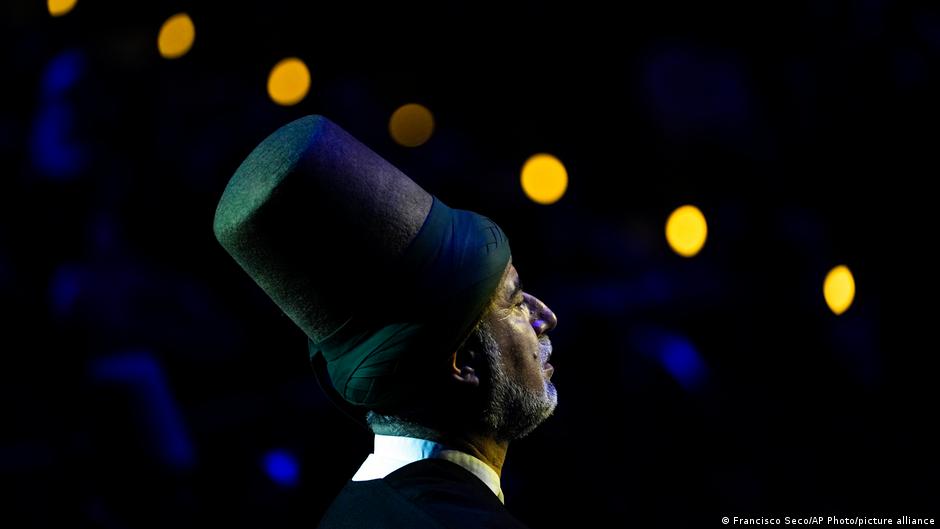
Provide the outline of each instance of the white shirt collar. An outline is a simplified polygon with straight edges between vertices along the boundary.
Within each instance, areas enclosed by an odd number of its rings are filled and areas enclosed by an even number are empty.
[[[406,465],[423,459],[434,458],[450,461],[473,473],[479,479],[504,503],[504,498],[500,484],[500,478],[496,471],[481,460],[467,453],[447,448],[443,445],[429,440],[397,436],[375,435],[374,452],[368,456],[351,480],[356,481],[363,481],[383,478]]]

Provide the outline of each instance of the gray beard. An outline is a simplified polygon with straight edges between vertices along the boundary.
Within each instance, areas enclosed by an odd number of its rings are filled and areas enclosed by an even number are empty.
[[[488,328],[479,329],[490,372],[491,383],[488,403],[482,418],[488,434],[498,441],[511,441],[525,437],[552,414],[557,404],[557,393],[553,384],[546,379],[542,392],[534,392],[509,376],[504,369],[500,361],[501,351]]]

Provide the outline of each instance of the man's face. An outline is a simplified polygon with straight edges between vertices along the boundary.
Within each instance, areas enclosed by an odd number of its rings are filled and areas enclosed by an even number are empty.
[[[488,411],[490,426],[499,437],[509,441],[525,436],[552,413],[557,403],[556,389],[550,380],[554,369],[548,362],[552,349],[547,334],[558,323],[555,315],[543,302],[522,290],[517,270],[510,264],[497,291],[496,304],[484,320],[493,342],[487,346],[497,350],[488,352],[492,381],[491,410]]]

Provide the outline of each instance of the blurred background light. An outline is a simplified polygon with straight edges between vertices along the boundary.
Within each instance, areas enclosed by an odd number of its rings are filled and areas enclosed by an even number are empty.
[[[301,101],[307,94],[310,88],[311,78],[309,70],[304,62],[298,58],[292,57],[281,60],[273,67],[269,75],[267,87],[269,95],[274,102],[283,106],[293,105]]]
[[[298,484],[300,472],[298,463],[295,457],[290,453],[284,450],[273,450],[265,455],[263,459],[263,464],[265,471],[272,481],[281,486],[292,487]]]
[[[414,103],[409,103],[398,108],[392,115],[389,122],[389,131],[395,142],[406,147],[417,147],[427,142],[433,133],[434,127],[434,119],[432,113],[422,105]]]
[[[33,167],[41,174],[54,180],[65,181],[74,178],[84,167],[87,161],[87,153],[73,138],[76,120],[73,109],[62,102],[49,103],[39,110],[34,120],[29,146]]]
[[[40,96],[29,137],[29,155],[33,168],[40,174],[53,180],[64,181],[73,179],[83,171],[89,160],[89,154],[84,144],[79,141],[81,134],[77,117],[70,96],[81,80],[87,67],[85,55],[77,49],[69,49],[58,54],[50,60],[42,75],[39,94]]]
[[[131,350],[93,360],[89,365],[89,373],[92,380],[105,384],[116,384],[124,387],[128,393],[128,398],[133,397],[135,402],[139,403],[138,416],[147,427],[146,438],[150,444],[150,448],[164,465],[179,470],[191,468],[196,464],[195,448],[191,440],[184,418],[173,396],[169,381],[162,367],[153,353],[145,350]]]
[[[186,54],[191,48],[194,42],[195,36],[195,28],[192,20],[187,13],[179,13],[170,17],[163,23],[158,36],[158,49],[161,56],[168,59],[173,59],[178,58]]]
[[[704,216],[698,208],[692,205],[684,205],[675,210],[668,218],[665,231],[668,244],[676,253],[684,257],[693,257],[700,251],[706,242],[707,234],[707,224]]]
[[[692,341],[679,331],[662,329],[654,326],[640,326],[631,332],[630,337],[633,347],[644,356],[654,359],[683,389],[694,392],[703,389],[707,383],[709,370],[703,358]]]
[[[568,183],[568,175],[565,167],[559,159],[550,154],[541,153],[532,156],[525,162],[521,174],[521,184],[526,196],[535,202],[544,205],[550,205],[560,200],[566,191]]]
[[[77,49],[69,49],[55,56],[48,64],[43,73],[41,83],[41,95],[44,100],[49,100],[67,95],[68,91],[74,88],[81,79],[86,68],[87,61],[83,52]]]
[[[735,52],[726,49],[721,51],[703,46],[665,42],[651,50],[643,62],[640,72],[645,109],[668,136],[674,139],[705,138],[731,146],[738,145],[752,138],[753,94],[746,75]]]
[[[685,337],[674,335],[665,337],[660,345],[660,360],[663,366],[677,382],[685,388],[691,390],[697,389],[703,384],[706,370],[703,360],[691,342]]]
[[[50,14],[55,17],[62,16],[70,12],[75,6],[78,0],[48,0],[47,5]]]
[[[53,274],[50,284],[50,308],[53,314],[58,317],[63,317],[68,315],[76,304],[82,289],[82,274],[80,269],[73,265],[61,265]]]
[[[853,275],[847,266],[843,265],[839,265],[832,269],[827,275],[824,282],[823,290],[825,301],[834,314],[839,315],[845,312],[851,305],[855,296],[855,283]]]

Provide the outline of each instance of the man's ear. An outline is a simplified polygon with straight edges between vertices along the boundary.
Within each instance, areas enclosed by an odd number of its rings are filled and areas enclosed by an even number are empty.
[[[452,354],[451,361],[451,377],[460,384],[465,384],[476,387],[480,385],[480,381],[476,371],[472,365],[474,359],[472,353],[464,351],[456,351]]]

